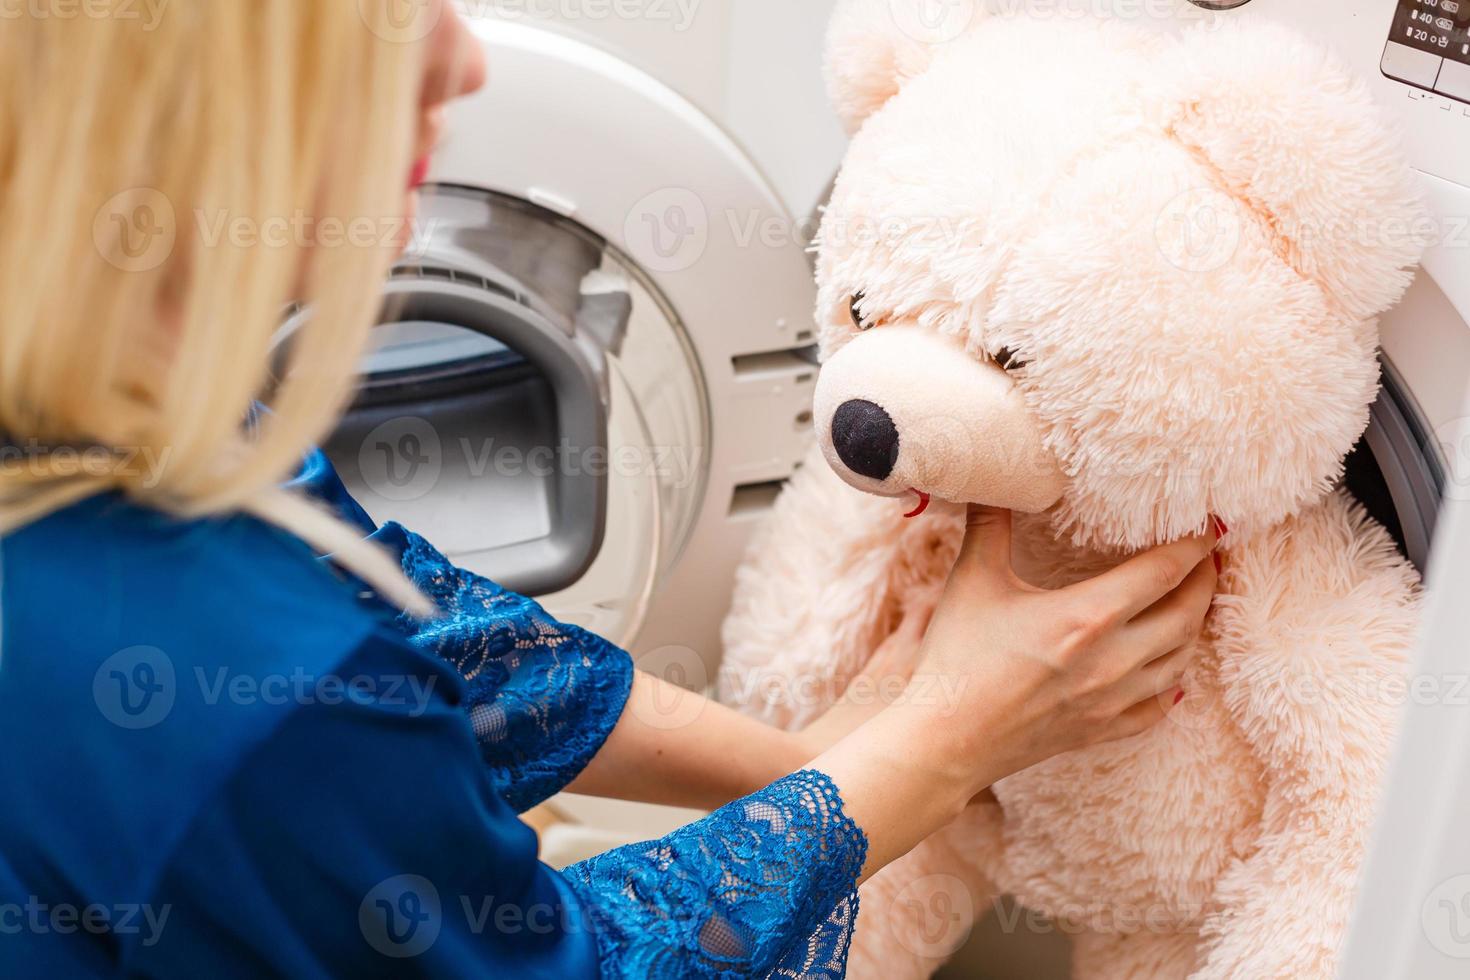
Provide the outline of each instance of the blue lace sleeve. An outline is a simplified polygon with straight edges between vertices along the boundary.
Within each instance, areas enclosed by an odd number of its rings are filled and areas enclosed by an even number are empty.
[[[856,883],[866,858],[867,838],[844,813],[837,787],[821,772],[804,771],[785,778],[658,841],[623,847],[564,870],[561,881],[578,897],[594,933],[603,977],[655,980],[765,976],[799,980],[835,980],[843,976],[858,906]],[[632,683],[632,659],[604,639],[552,619],[534,602],[456,566],[423,539],[393,522],[373,531],[373,520],[352,500],[323,457],[307,465],[299,482],[400,557],[405,572],[439,607],[443,616],[426,624],[400,616],[396,623],[412,645],[452,665],[469,684],[466,702],[482,759],[501,798],[521,812],[563,789],[595,755],[622,714]]]
[[[400,556],[405,573],[441,609],[442,617],[424,623],[402,616],[399,621],[411,644],[452,664],[469,683],[467,707],[482,756],[501,795],[521,813],[566,788],[601,748],[623,712],[631,687],[634,667],[628,654],[600,637],[553,619],[535,602],[454,565],[420,536],[390,522],[372,536]]]
[[[726,978],[764,976],[810,980],[843,978],[858,905],[856,883],[866,857],[867,841],[861,830],[844,813],[837,787],[823,773],[803,770],[660,840],[623,847],[565,869],[564,875],[592,913],[605,978]]]

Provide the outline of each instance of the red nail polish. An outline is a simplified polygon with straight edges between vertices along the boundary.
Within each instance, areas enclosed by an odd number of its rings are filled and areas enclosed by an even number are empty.
[[[1211,519],[1215,528],[1217,540],[1223,538],[1229,533],[1229,529],[1225,522],[1217,516],[1211,515]]]
[[[1176,693],[1173,703],[1176,706],[1185,698],[1185,693],[1182,688]]]

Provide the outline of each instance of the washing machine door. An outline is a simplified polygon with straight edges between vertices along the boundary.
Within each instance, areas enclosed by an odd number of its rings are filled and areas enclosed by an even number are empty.
[[[424,188],[419,225],[421,236],[394,271],[356,399],[325,447],[349,489],[376,520],[397,520],[432,541],[456,563],[517,591],[540,597],[556,615],[618,640],[635,634],[654,590],[686,540],[703,491],[702,461],[681,450],[706,444],[706,400],[697,363],[674,313],[634,264],[585,227],[528,202],[485,190],[440,185]]]

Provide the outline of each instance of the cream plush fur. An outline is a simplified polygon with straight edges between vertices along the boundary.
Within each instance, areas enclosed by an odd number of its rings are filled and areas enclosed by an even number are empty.
[[[743,569],[727,631],[722,695],[776,724],[798,727],[820,714],[875,651],[913,655],[958,547],[966,500],[1016,509],[1015,566],[1032,583],[1050,588],[1098,572],[1132,551],[1205,529],[1213,513],[1229,524],[1220,595],[1181,703],[1158,728],[1133,739],[1066,755],[1001,781],[983,804],[866,884],[851,966],[854,977],[926,977],[949,952],[923,899],[935,884],[966,889],[981,913],[1003,892],[1075,929],[1077,977],[1331,978],[1399,704],[1395,696],[1417,620],[1418,580],[1385,533],[1335,486],[1344,457],[1362,433],[1378,382],[1375,316],[1401,296],[1418,253],[1409,233],[1420,213],[1408,175],[1361,84],[1303,39],[1267,25],[1212,27],[1171,39],[1108,24],[975,17],[934,37],[912,30],[915,0],[847,0],[834,16],[827,59],[834,102],[854,135],[819,241],[820,337],[826,361],[814,411],[821,446],[780,499]],[[899,436],[887,476],[863,476],[847,467],[831,433],[839,407],[855,399],[881,406]],[[943,501],[912,521],[901,516],[916,489]]]

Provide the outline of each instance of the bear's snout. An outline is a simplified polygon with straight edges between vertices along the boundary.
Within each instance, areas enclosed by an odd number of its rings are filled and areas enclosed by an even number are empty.
[[[837,474],[859,490],[900,498],[916,491],[944,501],[982,503],[1036,513],[1051,507],[1065,491],[1065,481],[1013,379],[990,358],[968,352],[962,340],[910,324],[887,324],[856,336],[828,359],[818,380],[813,416],[824,453]]]
[[[851,471],[874,480],[883,481],[890,475],[898,458],[899,446],[899,432],[891,417],[881,406],[864,399],[853,399],[842,403],[834,414],[831,425],[831,438],[834,449],[842,463]]]

